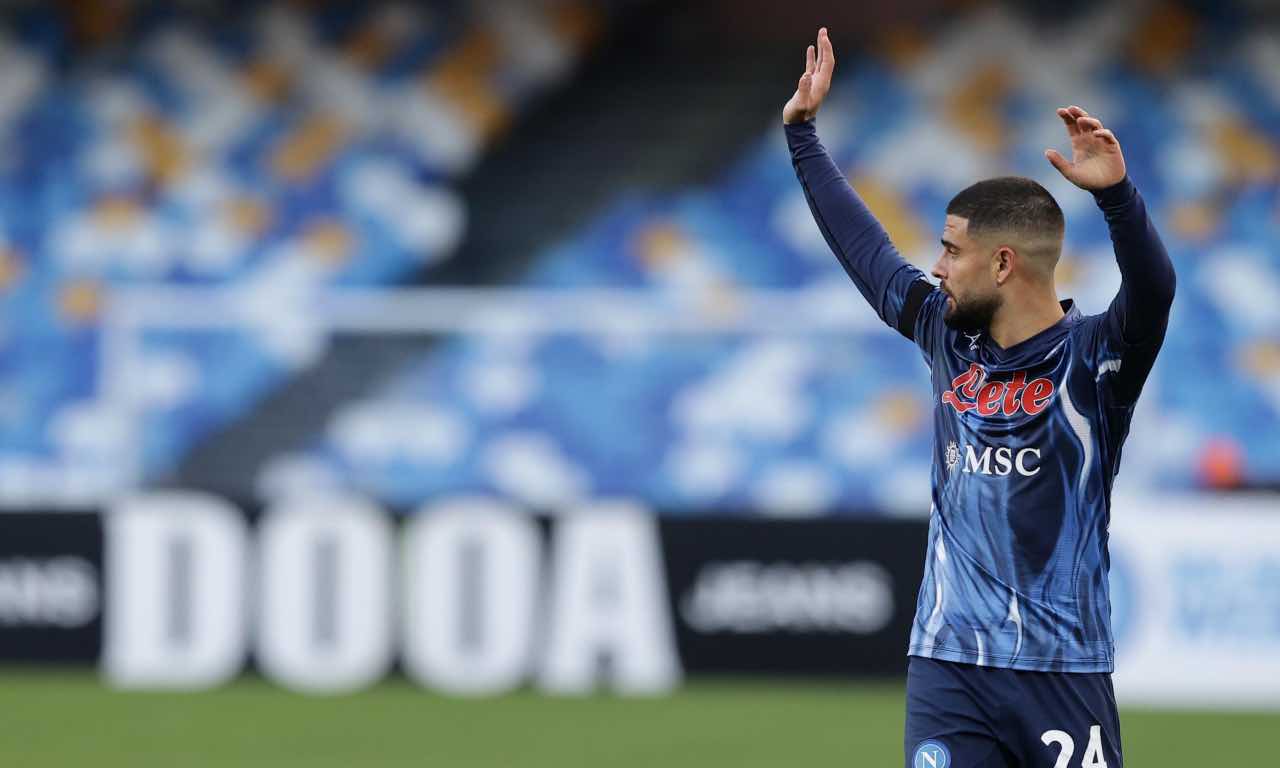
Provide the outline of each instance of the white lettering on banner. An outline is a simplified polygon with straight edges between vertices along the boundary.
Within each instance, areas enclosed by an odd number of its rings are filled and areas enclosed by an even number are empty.
[[[103,663],[106,677],[122,687],[197,688],[221,684],[240,670],[247,654],[246,598],[257,598],[257,654],[265,675],[285,685],[305,691],[340,691],[367,685],[385,673],[391,661],[393,611],[389,574],[397,555],[390,521],[375,506],[343,498],[296,499],[264,513],[256,562],[246,561],[248,532],[242,516],[225,502],[196,494],[159,494],[130,499],[106,518],[109,614]],[[437,505],[406,525],[404,656],[408,673],[417,681],[455,693],[491,693],[512,689],[534,676],[551,691],[578,694],[605,682],[623,693],[653,693],[673,688],[681,674],[670,621],[662,560],[652,516],[629,504],[604,504],[561,521],[554,531],[556,556],[543,626],[537,612],[543,587],[537,525],[496,502],[461,500]],[[257,596],[244,591],[251,576],[262,588]],[[605,670],[597,663],[603,656],[611,662]]]
[[[72,556],[56,556],[45,559],[31,558],[15,558],[0,560],[0,627],[53,627],[70,629],[87,625],[98,615],[100,601],[94,565],[83,558]]]
[[[767,563],[744,561],[710,562],[699,571],[693,587],[680,600],[681,613],[692,628],[701,633],[729,632],[739,634],[756,634],[780,631],[797,632],[838,632],[868,634],[883,630],[892,618],[893,604],[891,576],[882,566],[869,560],[837,564],[805,563]]]
[[[636,505],[620,503],[596,503],[560,518],[555,528],[550,620],[546,654],[539,678],[544,688],[557,693],[576,694],[589,693],[602,678],[601,657],[608,657],[607,682],[621,692],[636,694],[662,693],[676,687],[681,676],[670,620],[662,561],[653,519]]]
[[[379,509],[362,500],[330,496],[293,498],[267,511],[259,533],[258,568],[261,596],[258,624],[257,657],[266,676],[287,687],[308,692],[343,692],[365,687],[381,680],[392,664],[392,628],[391,579],[394,551],[391,523]]]
[[[123,688],[206,688],[227,681],[241,670],[246,652],[245,590],[247,529],[241,513],[219,498],[191,492],[154,493],[125,500],[105,514],[106,548],[105,558],[106,600],[109,610],[104,617],[103,671],[109,681]]]
[[[531,671],[536,607],[539,599],[540,547],[535,521],[500,501],[475,498],[454,500],[424,507],[407,523],[404,549],[404,592],[407,600],[403,633],[405,672],[418,683],[453,694],[480,695],[504,692],[520,685]]]

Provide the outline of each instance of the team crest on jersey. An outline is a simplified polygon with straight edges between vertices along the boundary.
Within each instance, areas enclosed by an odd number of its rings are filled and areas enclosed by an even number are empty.
[[[1000,413],[1010,417],[1019,412],[1034,415],[1041,413],[1052,399],[1055,392],[1055,386],[1051,379],[1041,377],[1028,381],[1026,371],[1016,371],[1009,381],[985,381],[985,371],[975,362],[963,373],[953,379],[950,389],[942,393],[941,401],[952,406],[959,414],[974,410],[981,416],[990,416]]]
[[[933,740],[922,742],[916,749],[912,764],[912,768],[950,768],[950,755],[948,749],[940,742]]]

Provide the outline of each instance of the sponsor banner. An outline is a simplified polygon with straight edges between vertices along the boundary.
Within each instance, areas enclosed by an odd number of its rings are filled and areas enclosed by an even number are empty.
[[[664,518],[660,527],[680,657],[688,672],[887,676],[905,674],[908,637],[922,570],[927,530],[926,521],[832,519],[769,521],[741,517],[691,520]]]
[[[552,693],[576,694],[605,689],[634,695],[671,691],[688,673],[900,675],[926,536],[923,522],[848,520],[765,521],[742,518],[683,520],[661,517],[632,502],[596,501],[550,516],[534,516],[504,501],[456,497],[396,515],[354,496],[318,496],[247,510],[215,496],[190,492],[156,492],[125,499],[102,515],[8,515],[6,543],[27,586],[11,588],[12,595],[35,595],[12,609],[30,623],[23,641],[4,644],[9,658],[97,659],[106,680],[124,688],[202,689],[224,683],[250,667],[281,685],[306,692],[347,691],[374,684],[396,668],[425,688],[463,695],[497,694],[530,685]],[[73,654],[47,639],[54,630],[81,633]]]
[[[306,692],[342,692],[374,685],[396,667],[423,687],[458,695],[492,695],[530,684],[550,693],[579,694],[604,689],[626,694],[658,694],[674,689],[684,676],[672,629],[657,519],[636,504],[604,501],[585,503],[550,520],[534,517],[504,501],[480,498],[441,499],[403,516],[392,515],[362,498],[336,495],[292,499],[246,516],[225,500],[194,492],[153,493],[122,501],[105,516],[108,612],[100,664],[106,681],[123,688],[203,689],[229,681],[251,663],[261,675],[285,687]]]
[[[1151,706],[1280,708],[1280,505],[1275,496],[1233,497],[1214,496],[1115,501],[1110,540],[1113,629],[1117,645],[1115,688],[1121,702]]]
[[[98,514],[56,513],[0,513],[0,662],[92,662],[100,656],[102,627],[102,531]]]
[[[631,502],[594,501],[542,518],[498,499],[442,499],[400,516],[350,495],[313,497],[247,511],[215,496],[168,491],[126,499],[104,514],[0,514],[0,661],[97,661],[106,680],[120,687],[202,689],[224,683],[250,667],[284,687],[318,693],[369,687],[397,669],[424,688],[459,695],[494,695],[529,685],[559,695],[603,690],[648,695],[671,690],[690,674],[900,675],[925,546],[924,521],[854,519],[778,520],[664,517]],[[1117,500],[1111,530],[1113,623],[1118,644],[1116,690],[1123,702],[1150,705],[1280,707],[1280,518],[1274,498],[1185,497],[1142,501]]]

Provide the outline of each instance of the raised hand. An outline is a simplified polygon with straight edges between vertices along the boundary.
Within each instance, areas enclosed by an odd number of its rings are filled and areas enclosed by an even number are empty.
[[[1057,113],[1066,126],[1072,149],[1072,158],[1068,162],[1058,151],[1051,149],[1046,150],[1045,156],[1062,175],[1077,186],[1087,190],[1100,190],[1120,182],[1126,176],[1126,168],[1120,146],[1113,133],[1104,127],[1101,121],[1091,116],[1083,109],[1077,106],[1057,109]]]
[[[800,80],[796,91],[784,107],[783,119],[786,124],[810,120],[815,116],[830,89],[835,60],[827,29],[824,27],[819,30],[816,45],[808,46],[806,54],[806,69]]]

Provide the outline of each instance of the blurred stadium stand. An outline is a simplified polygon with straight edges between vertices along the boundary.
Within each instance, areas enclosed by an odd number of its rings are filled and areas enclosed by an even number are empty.
[[[451,257],[465,232],[466,210],[456,185],[522,110],[566,76],[601,28],[606,7],[566,2],[330,4],[320,10],[283,3],[177,4],[98,3],[19,6],[11,11],[1,49],[4,61],[0,114],[7,144],[0,176],[0,215],[4,222],[4,337],[0,342],[0,484],[7,499],[92,499],[116,488],[124,442],[143,439],[148,476],[168,471],[198,439],[250,410],[263,394],[314,362],[325,350],[305,318],[290,315],[293,299],[325,286],[378,285],[407,279]],[[226,287],[254,307],[264,333],[166,334],[147,340],[146,361],[123,382],[102,382],[100,352],[108,289],[120,286],[193,285]],[[148,414],[141,436],[129,424],[131,408]]]
[[[698,11],[570,1],[559,3],[405,4],[298,14],[287,4],[247,4],[237,24],[214,24],[195,10],[142,13],[86,49],[50,11],[14,12],[2,50],[0,206],[5,241],[0,348],[0,497],[81,501],[116,489],[128,443],[142,440],[144,480],[243,496],[317,485],[347,487],[402,506],[446,492],[492,492],[543,508],[596,496],[636,496],[663,510],[754,509],[775,513],[928,511],[929,389],[916,350],[876,324],[814,228],[788,162],[777,115],[798,74],[798,51],[819,20],[831,24],[841,60],[835,93],[820,119],[821,136],[911,260],[929,267],[947,199],[976,178],[1014,172],[1038,178],[1054,192],[1069,218],[1059,289],[1089,312],[1103,311],[1119,283],[1105,227],[1089,196],[1059,180],[1040,153],[1063,142],[1053,106],[1083,103],[1114,127],[1178,267],[1179,290],[1167,342],[1141,404],[1118,483],[1129,488],[1280,487],[1280,40],[1274,18],[1248,4],[1086,4],[1069,19],[969,2],[914,24],[941,4],[907,3],[882,24],[849,11],[773,25],[779,14],[733,14],[715,2]],[[821,314],[854,317],[860,331],[822,335],[717,333],[676,338],[566,334],[429,339],[325,337],[322,318],[306,317],[304,298],[321,289],[397,284],[502,285],[573,292],[605,288],[691,293],[732,304],[759,290],[786,290]],[[110,286],[221,286],[252,308],[255,325],[235,331],[150,330],[138,340],[146,362],[123,381],[102,382]]]
[[[471,223],[456,255],[418,275],[422,284],[489,285],[518,281],[544,252],[604,211],[621,190],[675,190],[711,179],[759,137],[760,128],[776,114],[775,105],[760,96],[770,81],[785,89],[790,71],[773,46],[762,53],[739,42],[718,45],[689,32],[705,28],[711,15],[697,4],[640,2],[611,9],[612,22],[573,81],[523,114],[518,127],[481,159],[473,172],[458,185]],[[259,405],[254,414],[197,448],[180,467],[178,485],[236,489],[251,495],[259,468],[278,454],[295,452],[311,441],[315,423],[358,395],[351,390],[388,377],[435,346],[432,339],[337,334],[323,362]]]

